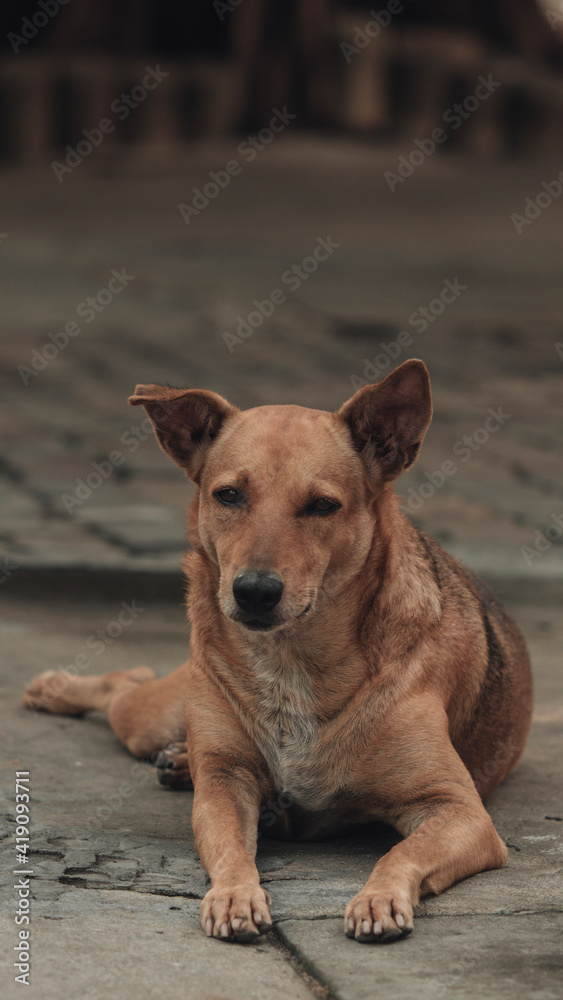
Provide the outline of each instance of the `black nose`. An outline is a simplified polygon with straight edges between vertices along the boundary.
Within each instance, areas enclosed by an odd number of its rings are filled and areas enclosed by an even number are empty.
[[[269,613],[279,602],[283,592],[283,582],[276,573],[251,570],[245,570],[238,573],[233,582],[233,593],[238,606],[246,612],[259,615]]]

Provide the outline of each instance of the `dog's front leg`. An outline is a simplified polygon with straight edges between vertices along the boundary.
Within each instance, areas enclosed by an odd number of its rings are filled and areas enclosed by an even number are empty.
[[[259,811],[262,794],[257,779],[251,772],[226,760],[216,758],[199,764],[195,780],[193,823],[196,846],[203,864],[211,877],[212,887],[201,903],[201,921],[206,934],[225,940],[250,941],[271,928],[269,909],[270,896],[261,886],[255,860]]]
[[[361,942],[388,942],[409,934],[413,929],[413,909],[421,895],[439,893],[455,882],[477,872],[503,866],[507,857],[507,851],[480,799],[470,775],[450,742],[444,707],[429,702],[424,705],[420,702],[403,706],[401,723],[385,735],[385,745],[374,748],[374,760],[384,776],[378,787],[387,802],[395,801],[385,816],[405,838],[378,861],[367,883],[346,907],[344,917],[345,934]]]
[[[192,822],[196,846],[203,864],[210,876],[212,887],[201,903],[201,921],[205,933],[223,940],[250,941],[271,928],[268,893],[261,888],[255,860],[260,806],[269,789],[259,752],[219,689],[194,659],[191,663],[185,707],[188,757],[194,788]]]

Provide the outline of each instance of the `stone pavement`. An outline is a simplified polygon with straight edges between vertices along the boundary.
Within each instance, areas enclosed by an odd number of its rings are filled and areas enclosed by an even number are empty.
[[[192,793],[167,791],[158,784],[153,767],[132,759],[97,713],[83,719],[29,713],[17,706],[23,685],[41,669],[74,663],[90,636],[104,634],[124,601],[131,603],[138,596],[131,586],[110,602],[84,602],[77,596],[58,601],[5,598],[0,619],[2,698],[7,707],[2,727],[4,770],[1,837],[3,878],[0,917],[4,947],[0,975],[4,1000],[20,998],[23,989],[12,981],[12,948],[16,944],[15,847],[13,776],[16,770],[30,770],[32,830],[31,987],[25,995],[42,1000],[100,1000],[104,997],[145,1000],[249,1000],[302,1000],[313,997],[337,1000],[370,1000],[381,989],[398,1000],[499,998],[509,1000],[557,1000],[561,996],[563,908],[563,786],[560,763],[562,708],[560,653],[563,631],[557,607],[512,607],[529,640],[536,674],[536,709],[532,732],[523,763],[487,803],[498,830],[509,846],[509,861],[504,870],[482,873],[421,904],[412,937],[391,946],[361,945],[344,937],[341,916],[345,903],[362,885],[378,856],[392,845],[392,836],[379,832],[306,844],[259,839],[258,865],[272,897],[275,931],[253,946],[234,946],[206,939],[198,924],[198,902],[206,890],[206,879],[194,849],[189,821]],[[94,672],[146,663],[163,673],[186,657],[187,639],[182,608],[150,601],[138,606],[143,609],[119,638],[91,657]]]
[[[243,406],[286,401],[333,409],[349,396],[358,380],[377,378],[411,355],[425,359],[433,382],[435,416],[418,462],[400,484],[414,518],[451,549],[500,584],[522,578],[551,588],[563,578],[561,517],[563,508],[561,393],[563,373],[560,272],[562,201],[556,199],[518,234],[511,219],[558,174],[560,163],[493,163],[435,154],[391,193],[384,177],[409,150],[292,136],[289,130],[242,169],[207,207],[183,220],[177,205],[190,205],[210,180],[237,152],[236,140],[198,146],[172,164],[132,159],[100,174],[93,156],[59,185],[50,169],[6,176],[2,195],[4,289],[0,417],[2,434],[0,550],[12,587],[27,588],[31,572],[89,570],[177,574],[184,529],[183,510],[192,490],[180,471],[169,463],[143,425],[144,413],[125,404],[136,383],[157,381],[213,388]],[[309,275],[300,264],[328,236],[338,247]],[[255,301],[272,315],[229,349],[224,337],[260,321]],[[281,289],[287,301],[275,307],[267,302],[273,289]],[[81,587],[94,579],[84,572]]]
[[[178,996],[211,1000],[314,996],[359,999],[384,986],[396,997],[516,997],[555,1000],[562,979],[556,935],[561,921],[561,705],[559,604],[563,592],[561,391],[563,372],[560,275],[562,200],[555,197],[519,235],[510,215],[520,213],[562,169],[558,162],[488,162],[435,154],[391,193],[384,177],[410,149],[292,135],[289,129],[185,222],[178,211],[236,156],[238,140],[204,143],[169,162],[139,155],[100,167],[94,155],[59,185],[50,169],[3,175],[0,255],[4,266],[0,391],[0,581],[6,759],[33,772],[34,972],[31,996],[76,998]],[[534,727],[525,761],[488,805],[511,850],[507,869],[478,876],[422,906],[414,937],[392,948],[363,948],[341,937],[340,913],[386,844],[379,835],[303,846],[260,841],[260,866],[274,898],[276,934],[258,945],[238,950],[207,941],[198,933],[196,911],[206,883],[189,838],[189,796],[164,792],[149,765],[133,763],[100,718],[77,720],[31,715],[15,708],[22,685],[40,669],[71,663],[97,635],[99,655],[90,656],[92,671],[147,662],[163,672],[186,656],[179,559],[184,545],[184,509],[193,487],[159,450],[141,412],[125,404],[137,381],[210,387],[242,406],[284,401],[334,409],[365,379],[373,380],[413,355],[424,358],[432,376],[435,415],[418,462],[399,483],[407,511],[440,542],[486,576],[513,607],[532,644],[538,694]],[[147,609],[113,642],[106,630],[125,601]],[[10,860],[14,808],[11,776],[6,786],[6,849]],[[312,273],[309,260],[320,238],[334,250]],[[3,900],[10,943],[14,905],[9,877]],[[286,301],[269,309],[276,288]]]

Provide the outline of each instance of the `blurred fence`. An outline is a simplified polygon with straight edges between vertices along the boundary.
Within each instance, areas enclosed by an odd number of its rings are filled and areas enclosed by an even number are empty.
[[[381,139],[404,136],[424,142],[437,128],[445,131],[444,149],[454,146],[488,155],[549,152],[558,153],[563,142],[563,72],[555,60],[495,47],[475,32],[438,25],[405,24],[398,15],[404,10],[400,0],[390,0],[384,8],[368,10],[337,6],[317,25],[306,25],[287,50],[252,37],[252,6],[249,0],[245,11],[231,0],[221,5],[232,20],[229,44],[215,52],[153,55],[148,46],[142,52],[91,50],[69,43],[32,48],[29,44],[45,22],[28,17],[27,34],[8,32],[11,50],[0,62],[0,155],[7,161],[31,162],[62,154],[80,156],[89,148],[103,144],[102,161],[124,145],[165,148],[202,136],[228,134],[265,125],[274,108],[286,104],[296,116],[296,125],[337,129]],[[481,79],[491,80],[490,98],[474,101]],[[559,47],[558,24],[547,25],[555,53]],[[454,127],[455,116],[461,117],[463,128]]]

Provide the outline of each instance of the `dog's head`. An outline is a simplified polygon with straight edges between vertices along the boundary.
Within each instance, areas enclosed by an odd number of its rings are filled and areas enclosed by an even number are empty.
[[[376,522],[376,501],[386,483],[395,478],[414,462],[432,415],[428,373],[423,362],[414,359],[403,364],[378,384],[363,387],[335,413],[294,406],[263,406],[243,412],[213,392],[195,389],[175,389],[154,385],[138,386],[129,403],[143,406],[152,420],[160,447],[199,486],[198,533],[202,549],[219,570],[218,602],[223,613],[247,629],[261,631],[280,629],[315,611],[320,592],[336,597],[360,571],[371,548]]]

